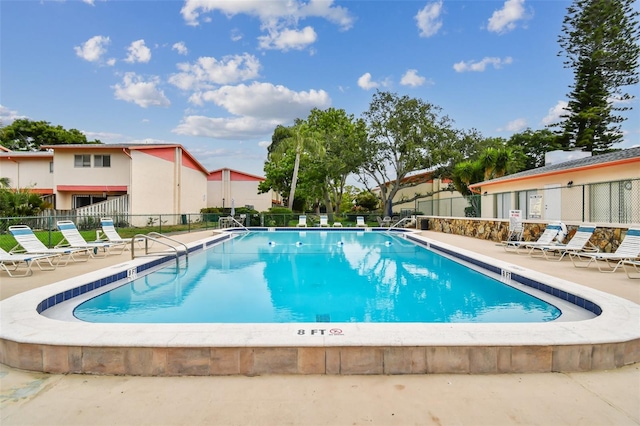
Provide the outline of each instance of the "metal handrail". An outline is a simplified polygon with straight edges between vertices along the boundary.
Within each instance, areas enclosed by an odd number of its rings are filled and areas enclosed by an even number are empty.
[[[178,267],[179,265],[180,252],[178,248],[161,240],[162,237],[181,245],[185,248],[185,258],[188,263],[188,247],[183,243],[177,240],[156,232],[151,232],[148,234],[138,234],[133,237],[131,241],[131,255],[132,261],[135,257],[135,247],[136,239],[144,239],[145,243],[144,247],[145,251],[144,256],[150,256],[148,248],[149,248],[148,241],[156,242],[169,248],[175,251],[176,263]]]
[[[415,220],[414,219],[413,217],[405,217],[400,220],[393,225],[388,228],[388,230],[390,230],[395,227],[398,227],[401,223],[411,221]]]
[[[250,231],[247,227],[237,220],[232,216],[228,216],[227,219],[229,219],[233,222],[239,225],[239,227],[244,228],[245,231],[250,232]]]

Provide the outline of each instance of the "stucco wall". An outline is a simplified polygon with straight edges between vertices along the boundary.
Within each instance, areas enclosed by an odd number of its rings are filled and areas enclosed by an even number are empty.
[[[55,150],[54,155],[54,190],[56,194],[56,208],[65,210],[73,208],[72,202],[74,194],[100,194],[107,191],[85,191],[81,189],[66,191],[58,191],[60,185],[75,187],[87,187],[96,186],[103,187],[130,186],[130,158],[119,149],[92,150],[80,148],[76,150]],[[91,155],[91,167],[74,167],[74,155]],[[110,155],[110,167],[95,167],[95,155]]]
[[[234,180],[232,175],[229,170],[223,170],[207,182],[207,207],[231,207],[231,201],[233,198],[235,207],[243,207],[246,205],[253,205],[254,209],[258,211],[267,211],[272,205],[273,193],[270,191],[264,194],[258,194],[258,186],[260,181],[256,179]]]
[[[53,175],[50,171],[50,163],[54,158],[21,158],[15,161],[2,158],[0,161],[0,177],[9,178],[11,188],[18,188],[53,189]]]
[[[191,167],[186,166],[183,164],[181,168],[181,181],[179,185],[180,201],[180,210],[176,213],[197,213],[203,208],[207,206],[207,175],[201,170],[197,170]]]
[[[140,150],[132,150],[131,154],[133,161],[132,175],[130,193],[130,207],[132,215],[160,214],[177,215],[166,219],[172,222],[177,222],[181,213],[196,213],[206,206],[207,180],[205,173],[182,164],[182,151],[176,147],[171,158],[153,155],[152,151]]]
[[[114,186],[125,186],[129,184],[130,166],[130,158],[120,150],[85,150],[79,149],[74,151],[60,150],[54,152],[54,182],[56,186],[61,185]],[[74,167],[74,155],[91,155],[91,167]],[[110,155],[111,164],[110,167],[95,167],[94,158],[95,155]]]

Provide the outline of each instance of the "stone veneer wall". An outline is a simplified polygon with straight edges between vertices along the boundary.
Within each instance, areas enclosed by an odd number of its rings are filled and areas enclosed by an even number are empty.
[[[490,219],[443,217],[419,216],[416,221],[420,224],[422,219],[428,219],[428,230],[466,236],[476,238],[498,242],[506,240],[509,233],[509,220]],[[602,227],[598,225],[590,241],[599,248],[600,252],[614,252],[622,241],[625,228]],[[547,223],[524,222],[523,240],[535,241],[544,231]],[[567,225],[568,233],[565,243],[571,239],[579,225]]]

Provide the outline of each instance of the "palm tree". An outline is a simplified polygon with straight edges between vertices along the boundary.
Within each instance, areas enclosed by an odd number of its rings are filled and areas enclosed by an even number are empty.
[[[288,208],[292,210],[293,206],[299,171],[300,159],[304,152],[318,152],[321,148],[321,144],[311,129],[306,121],[301,120],[297,120],[294,126],[290,128],[290,136],[280,141],[274,149],[274,153],[281,155],[294,148],[295,152],[295,158],[294,167],[288,204]]]

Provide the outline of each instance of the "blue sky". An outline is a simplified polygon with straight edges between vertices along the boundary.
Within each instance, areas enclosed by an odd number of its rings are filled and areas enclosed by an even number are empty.
[[[572,82],[572,70],[563,68],[557,41],[569,1],[390,1],[252,0],[118,1],[106,0],[42,1],[0,1],[0,120],[4,126],[21,117],[83,131],[89,139],[110,143],[178,143],[184,146],[209,170],[227,167],[262,176],[267,145],[277,124],[292,125],[294,118],[306,118],[312,108],[339,108],[357,117],[366,111],[377,89],[415,97],[440,107],[458,129],[477,129],[485,136],[508,137],[527,128],[541,129],[559,115]],[[625,141],[619,148],[640,145],[640,101],[636,98],[624,124]],[[638,85],[628,90],[640,97]]]

